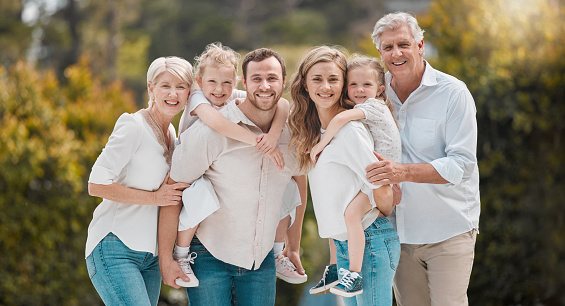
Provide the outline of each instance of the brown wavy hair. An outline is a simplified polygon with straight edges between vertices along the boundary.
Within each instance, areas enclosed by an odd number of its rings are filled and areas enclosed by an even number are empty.
[[[343,86],[339,100],[339,106],[343,109],[349,109],[353,108],[354,104],[346,98],[347,57],[343,48],[336,46],[321,46],[315,48],[309,52],[302,58],[297,72],[293,77],[290,88],[292,100],[291,111],[289,118],[289,124],[292,134],[290,145],[297,150],[297,159],[301,171],[308,171],[314,166],[308,153],[319,140],[321,133],[321,124],[315,104],[310,98],[309,94],[306,87],[306,76],[311,67],[318,63],[325,62],[334,62],[342,72],[344,81]]]

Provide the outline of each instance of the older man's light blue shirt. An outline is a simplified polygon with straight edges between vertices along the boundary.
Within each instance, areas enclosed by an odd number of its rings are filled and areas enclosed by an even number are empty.
[[[402,163],[430,163],[449,184],[435,184],[402,182],[402,202],[396,207],[395,220],[401,243],[424,244],[440,242],[473,229],[478,229],[480,211],[479,176],[476,154],[477,137],[476,109],[472,96],[464,83],[453,77],[434,69],[426,62],[426,68],[420,85],[402,104],[390,85],[392,74],[386,73],[386,93],[395,106],[397,119],[399,123],[402,143]]]

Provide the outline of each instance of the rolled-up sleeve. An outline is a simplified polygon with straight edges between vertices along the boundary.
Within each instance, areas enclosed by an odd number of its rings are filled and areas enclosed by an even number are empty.
[[[454,97],[448,110],[446,126],[445,125],[446,145],[445,150],[446,156],[432,161],[431,164],[441,176],[449,182],[446,186],[452,186],[460,184],[469,179],[476,168],[477,161],[476,158],[477,134],[476,109],[472,98],[470,94],[467,90],[460,90]]]
[[[124,113],[118,119],[106,145],[93,166],[88,182],[96,184],[109,185],[116,182],[116,179],[129,162],[141,143],[143,128],[141,118],[136,118],[135,115]]]

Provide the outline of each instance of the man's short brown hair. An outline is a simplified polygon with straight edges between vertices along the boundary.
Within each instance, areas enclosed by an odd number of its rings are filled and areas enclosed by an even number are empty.
[[[250,61],[259,62],[271,57],[275,57],[281,65],[283,77],[283,80],[286,76],[286,71],[285,62],[283,58],[276,51],[266,48],[260,48],[250,52],[244,57],[242,65],[243,76],[246,81],[247,71],[247,67]]]

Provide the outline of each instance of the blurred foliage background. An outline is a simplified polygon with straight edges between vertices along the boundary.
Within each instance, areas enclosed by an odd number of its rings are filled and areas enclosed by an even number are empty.
[[[89,280],[84,261],[84,248],[87,228],[99,199],[87,196],[86,183],[91,167],[104,145],[119,115],[124,112],[133,112],[147,104],[145,74],[150,61],[159,56],[177,55],[192,60],[208,43],[219,41],[244,54],[249,50],[265,46],[278,50],[286,60],[290,78],[303,54],[310,48],[318,44],[342,45],[350,51],[379,56],[369,36],[375,23],[384,13],[400,9],[415,13],[425,31],[426,58],[435,68],[453,75],[466,83],[476,101],[479,130],[478,156],[481,179],[482,212],[474,267],[469,290],[470,305],[565,305],[565,211],[562,207],[565,197],[565,32],[563,0],[402,0],[286,0],[282,1],[174,0],[167,1],[131,0],[0,0],[0,254],[0,305],[97,305],[101,302]],[[320,239],[310,204],[305,220],[302,246],[304,265],[312,282],[318,280],[328,260],[327,241]],[[309,285],[291,285],[278,283],[277,305],[337,305],[329,296],[314,297],[303,294]],[[186,304],[184,292],[163,287],[161,304]]]

